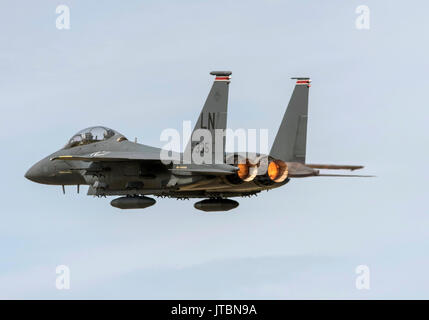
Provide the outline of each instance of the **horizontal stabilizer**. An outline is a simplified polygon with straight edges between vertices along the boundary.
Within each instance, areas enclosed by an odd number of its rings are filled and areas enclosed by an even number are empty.
[[[351,170],[351,171],[360,169],[364,168],[364,166],[358,165],[336,165],[318,164],[304,164],[308,167],[318,169],[322,169],[341,170]]]

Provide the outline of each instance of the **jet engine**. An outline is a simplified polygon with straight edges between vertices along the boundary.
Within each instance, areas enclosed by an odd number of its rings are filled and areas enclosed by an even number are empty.
[[[234,166],[238,167],[240,169],[234,174],[226,176],[227,181],[230,183],[235,184],[240,184],[245,182],[249,182],[253,180],[254,180],[257,175],[258,171],[258,167],[257,165],[252,163],[249,159],[241,159],[237,156],[234,156]]]
[[[273,159],[270,156],[270,159],[265,159],[265,162],[261,161],[262,164],[259,169],[263,171],[263,173],[258,175],[254,181],[258,185],[263,186],[267,186],[272,185],[275,183],[280,183],[285,181],[288,177],[288,167],[287,163],[281,160]]]
[[[288,174],[288,167],[287,165],[284,161],[280,160],[273,160],[269,162],[267,170],[267,174],[269,178],[273,181],[278,183],[283,181],[287,178]]]

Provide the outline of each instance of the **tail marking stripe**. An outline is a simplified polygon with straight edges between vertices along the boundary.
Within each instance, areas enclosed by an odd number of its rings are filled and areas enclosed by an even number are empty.
[[[229,81],[230,79],[230,77],[228,76],[217,76],[215,79],[215,81]]]

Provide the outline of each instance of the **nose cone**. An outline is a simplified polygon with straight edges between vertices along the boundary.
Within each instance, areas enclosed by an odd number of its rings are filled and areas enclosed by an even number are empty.
[[[43,184],[51,184],[55,182],[55,167],[52,162],[52,161],[49,160],[49,157],[43,159],[35,164],[26,172],[25,177],[26,178],[34,182],[40,183]]]
[[[41,183],[43,183],[44,174],[43,167],[41,162],[39,162],[35,164],[26,172],[25,177],[26,178],[34,182]]]
[[[70,171],[71,165],[63,161],[50,161],[51,158],[57,155],[57,153],[54,153],[38,162],[31,167],[24,176],[28,179],[34,182],[43,184],[54,185],[66,185],[81,184],[85,184],[85,180],[81,174],[77,172]]]

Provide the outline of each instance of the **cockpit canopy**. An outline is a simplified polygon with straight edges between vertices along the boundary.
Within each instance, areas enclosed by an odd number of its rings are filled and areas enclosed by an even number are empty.
[[[80,131],[72,137],[64,148],[66,149],[74,147],[88,144],[92,143],[106,140],[116,135],[120,135],[119,133],[111,129],[105,127],[99,126],[94,126],[96,127],[91,127],[84,129]],[[127,140],[123,136],[121,140]]]

